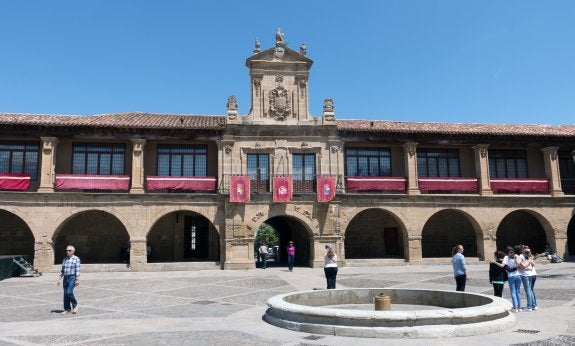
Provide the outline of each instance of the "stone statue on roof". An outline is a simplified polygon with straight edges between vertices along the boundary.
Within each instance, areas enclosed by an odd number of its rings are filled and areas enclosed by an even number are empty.
[[[284,40],[284,34],[282,33],[280,28],[278,27],[276,30],[275,37],[276,35],[276,46],[283,46],[285,45]]]

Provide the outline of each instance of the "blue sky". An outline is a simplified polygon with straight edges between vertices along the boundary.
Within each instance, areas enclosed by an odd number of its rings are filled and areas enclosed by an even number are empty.
[[[275,42],[274,29],[281,27],[289,47],[297,51],[301,42],[306,44],[308,57],[314,61],[309,82],[310,112],[320,116],[324,98],[333,98],[337,119],[372,119],[427,122],[555,124],[575,124],[575,1],[492,1],[432,0],[362,1],[186,1],[182,0],[16,1],[0,2],[0,113],[70,114],[81,115],[129,112],[192,114],[224,114],[227,96],[236,95],[242,115],[249,112],[249,75],[244,61],[252,54],[255,37],[259,38],[263,50],[272,47]]]

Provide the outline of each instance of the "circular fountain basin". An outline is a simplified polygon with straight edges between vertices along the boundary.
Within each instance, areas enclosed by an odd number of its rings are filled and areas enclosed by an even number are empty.
[[[268,308],[263,318],[266,322],[279,327],[302,332],[344,336],[379,338],[421,338],[466,336],[483,334],[507,330],[515,324],[515,316],[508,311],[513,307],[510,302],[502,298],[475,293],[471,293],[437,290],[364,288],[359,289],[315,290],[277,295],[268,300]],[[391,297],[392,311],[379,311],[360,309],[337,308],[346,305],[373,305],[374,297],[382,294]],[[401,310],[401,305],[412,306],[416,305],[418,309]]]

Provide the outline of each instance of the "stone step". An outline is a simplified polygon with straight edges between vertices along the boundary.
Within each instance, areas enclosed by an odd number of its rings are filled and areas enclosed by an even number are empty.
[[[170,271],[186,271],[209,270],[220,270],[220,262],[163,262],[161,263],[149,263],[145,264],[145,271],[151,272]],[[129,272],[133,270],[125,263],[103,263],[99,264],[81,264],[81,272],[87,273],[90,272]],[[50,271],[53,273],[57,273],[61,271],[61,265],[54,265]]]

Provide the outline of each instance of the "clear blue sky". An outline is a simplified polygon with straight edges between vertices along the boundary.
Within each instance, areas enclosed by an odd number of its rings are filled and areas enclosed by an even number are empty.
[[[242,115],[249,111],[249,75],[244,61],[252,54],[255,37],[259,38],[263,50],[275,45],[275,27],[281,27],[289,47],[297,51],[301,42],[307,44],[307,56],[314,60],[309,85],[311,114],[320,115],[324,98],[334,98],[337,119],[378,119],[385,120],[478,123],[575,124],[575,0],[538,1],[526,0],[504,1],[419,0],[289,1],[200,1],[169,0],[17,1],[0,2],[0,112],[85,115],[127,112],[147,112],[189,114],[224,114],[227,96],[236,95]]]

